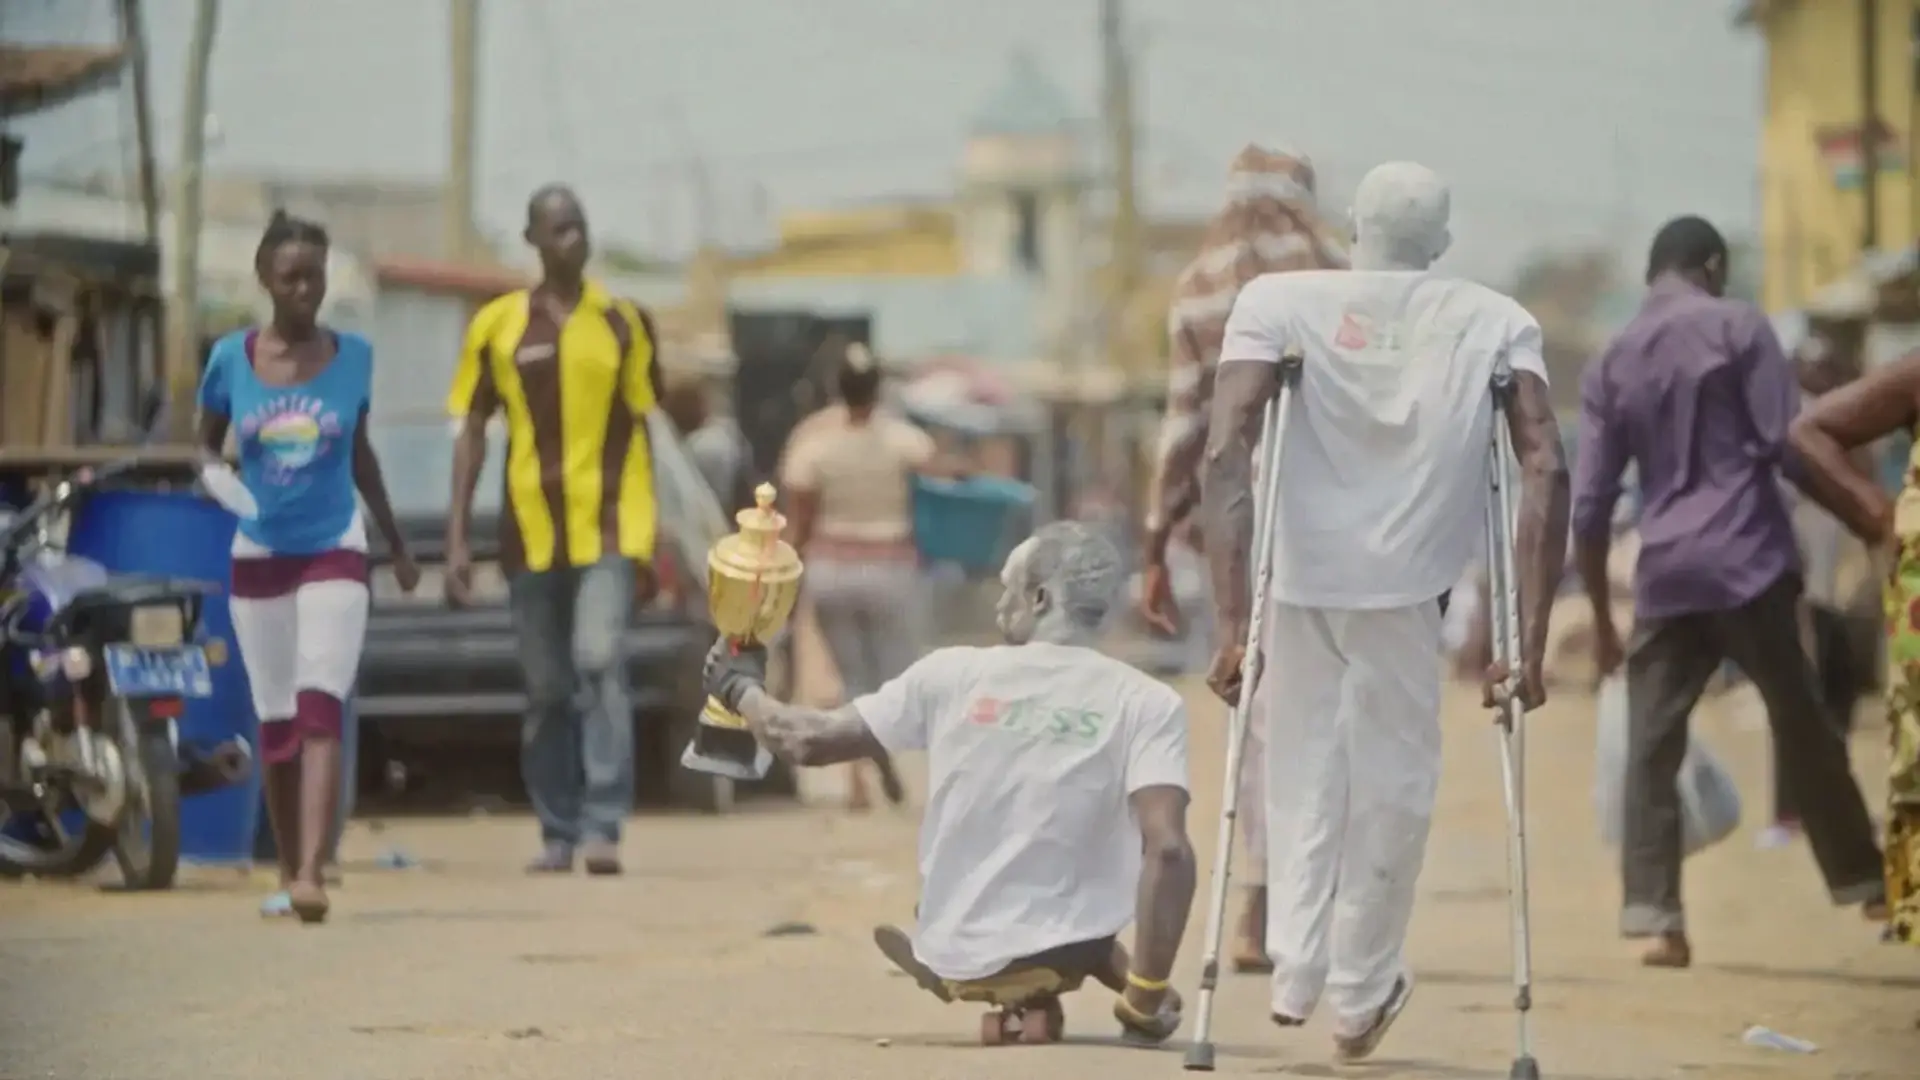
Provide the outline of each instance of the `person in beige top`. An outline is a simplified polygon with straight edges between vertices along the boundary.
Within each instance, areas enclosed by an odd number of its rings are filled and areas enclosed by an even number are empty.
[[[908,421],[879,408],[881,366],[865,345],[849,345],[836,370],[840,401],[804,420],[792,434],[782,467],[782,483],[790,502],[791,540],[806,561],[805,583],[821,633],[840,676],[846,701],[870,694],[905,671],[919,656],[920,583],[913,529],[911,477],[934,468],[938,452],[932,437]],[[898,805],[905,795],[890,759],[876,758],[885,798]],[[852,765],[850,804],[857,809],[867,805],[865,778],[858,763]]]

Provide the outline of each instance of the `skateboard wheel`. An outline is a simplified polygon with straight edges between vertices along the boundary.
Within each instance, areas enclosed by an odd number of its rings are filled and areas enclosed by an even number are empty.
[[[982,1046],[998,1046],[1004,1044],[1006,1033],[1006,1017],[998,1011],[985,1013],[981,1018],[980,1027],[980,1040]]]
[[[1048,1006],[1036,1004],[1023,1010],[1019,1015],[1021,1043],[1029,1045],[1042,1045],[1055,1041],[1054,1026]]]

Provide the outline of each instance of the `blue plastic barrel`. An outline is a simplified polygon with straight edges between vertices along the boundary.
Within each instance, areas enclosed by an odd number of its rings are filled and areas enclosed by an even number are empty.
[[[954,563],[973,574],[997,574],[1007,554],[1030,529],[1035,499],[1035,488],[1020,481],[994,476],[980,476],[959,480],[916,477],[913,482],[913,508],[916,544],[924,561]]]
[[[71,553],[93,559],[114,573],[192,579],[218,584],[223,594],[208,598],[203,613],[203,632],[209,644],[225,650],[225,662],[213,668],[213,697],[188,701],[179,725],[180,741],[207,748],[240,737],[257,750],[257,726],[245,673],[234,638],[226,589],[230,583],[230,551],[237,523],[232,514],[210,501],[189,492],[107,491],[90,495],[71,521],[67,547]],[[260,797],[257,767],[240,783],[182,801],[182,858],[195,863],[250,864]]]

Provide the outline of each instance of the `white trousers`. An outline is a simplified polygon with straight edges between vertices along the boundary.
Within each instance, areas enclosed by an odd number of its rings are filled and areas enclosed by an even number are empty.
[[[1317,609],[1275,604],[1268,614],[1266,685],[1257,688],[1267,719],[1266,785],[1269,896],[1267,949],[1273,962],[1272,1007],[1276,1013],[1305,1020],[1326,994],[1343,1033],[1364,1030],[1406,971],[1403,950],[1430,827],[1440,770],[1441,616],[1437,600],[1411,607],[1369,611]]]
[[[233,573],[230,609],[234,634],[248,678],[258,722],[261,758],[272,765],[291,759],[306,738],[340,738],[344,707],[356,680],[369,611],[365,530],[357,513],[336,548],[314,554],[280,555],[237,533],[233,544]]]

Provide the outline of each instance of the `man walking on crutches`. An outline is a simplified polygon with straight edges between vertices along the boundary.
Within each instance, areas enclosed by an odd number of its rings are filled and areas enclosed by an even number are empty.
[[[1542,665],[1553,593],[1564,559],[1569,501],[1567,467],[1549,400],[1538,325],[1515,301],[1477,284],[1428,270],[1448,245],[1449,194],[1443,180],[1423,166],[1392,162],[1370,171],[1355,194],[1352,270],[1262,276],[1240,292],[1225,332],[1204,469],[1203,517],[1223,645],[1208,679],[1223,699],[1239,701],[1250,631],[1260,625],[1259,658],[1272,665],[1258,681],[1269,725],[1266,773],[1272,1016],[1280,1026],[1299,1026],[1326,995],[1336,1012],[1335,1055],[1348,1062],[1370,1056],[1408,1001],[1414,984],[1403,951],[1436,795],[1440,763],[1441,619],[1445,595],[1494,530],[1497,610],[1520,601],[1487,676],[1489,704],[1502,703],[1502,721],[1545,700]],[[1506,475],[1504,454],[1488,463],[1502,419],[1521,472],[1517,535],[1509,548],[1504,520],[1487,521],[1490,482]],[[1257,500],[1251,470],[1262,414],[1280,396],[1285,410],[1274,418],[1264,496]],[[1192,1067],[1210,1068],[1211,988],[1203,983]],[[1507,759],[1510,839],[1519,837],[1518,762]],[[1222,881],[1216,880],[1207,972],[1217,972]],[[1269,542],[1256,552],[1256,501],[1272,504]],[[1265,595],[1255,598],[1251,557],[1271,567]],[[1516,929],[1524,926],[1524,889],[1515,884]],[[1533,1067],[1524,1043],[1516,1074]]]
[[[1141,613],[1146,623],[1167,636],[1206,631],[1207,619],[1182,628],[1172,586],[1168,554],[1173,537],[1184,531],[1187,539],[1204,543],[1194,528],[1200,497],[1200,466],[1218,357],[1232,303],[1242,287],[1262,274],[1346,267],[1345,237],[1331,227],[1317,202],[1315,169],[1304,153],[1251,143],[1236,156],[1229,171],[1225,204],[1209,223],[1202,249],[1178,277],[1168,320],[1169,350],[1168,396],[1149,493],[1143,549]],[[1243,725],[1244,756],[1251,759],[1232,781],[1247,863],[1245,899],[1235,932],[1231,963],[1236,972],[1263,973],[1271,970],[1265,943],[1267,912],[1265,863],[1263,725],[1257,712]]]

